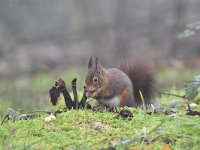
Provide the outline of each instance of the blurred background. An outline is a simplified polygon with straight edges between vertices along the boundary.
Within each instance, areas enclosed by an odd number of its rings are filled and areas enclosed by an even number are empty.
[[[87,70],[87,62],[90,56],[98,56],[100,61],[104,66],[109,67],[115,66],[122,60],[128,58],[136,59],[141,58],[145,59],[154,67],[159,85],[160,89],[169,89],[175,86],[182,86],[184,81],[189,79],[194,75],[200,73],[200,35],[199,31],[200,27],[200,0],[150,0],[142,0],[138,1],[134,0],[52,0],[0,0],[0,110],[9,107],[28,109],[39,109],[51,105],[48,98],[48,91],[57,79],[61,77],[69,84],[74,77],[78,78],[79,89],[81,92],[84,81],[84,76]]]

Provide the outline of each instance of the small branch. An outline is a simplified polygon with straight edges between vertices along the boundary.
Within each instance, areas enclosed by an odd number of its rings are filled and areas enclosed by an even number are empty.
[[[188,110],[189,111],[191,111],[191,108],[189,103],[187,104]]]
[[[66,106],[69,110],[70,109],[73,107],[73,103],[70,95],[66,87],[63,89],[63,94],[65,101]]]
[[[47,111],[43,110],[45,111],[41,110],[35,110],[37,111],[27,112],[27,114],[38,113],[44,113],[51,114],[53,112],[49,111]]]
[[[49,94],[52,104],[55,105],[57,104],[58,98],[60,95],[61,91],[57,90],[59,89],[54,86],[49,90]]]
[[[168,93],[158,91],[158,93],[166,95],[173,96],[185,99],[187,99],[185,95],[180,96],[182,95],[180,95]]]
[[[77,109],[79,104],[78,100],[78,96],[76,87],[77,87],[76,83],[77,79],[75,78],[74,78],[71,83],[73,94],[74,96],[74,100],[73,105],[74,103],[73,107],[76,109]]]
[[[63,94],[65,101],[66,107],[69,109],[71,109],[73,105],[71,97],[66,87],[64,80],[60,79],[59,80],[55,82],[55,86],[51,87],[53,88],[49,90],[49,94],[51,99],[52,104],[55,105],[57,104],[58,98],[60,95],[60,93],[64,93]]]
[[[9,120],[9,114],[10,113],[6,114],[2,122],[1,121],[1,125],[5,123],[5,122]],[[7,119],[7,120],[6,121],[6,119]]]
[[[83,108],[85,107],[86,104],[87,106],[86,107],[88,108],[88,106],[86,103],[87,98],[86,95],[86,87],[84,85],[83,89],[84,87],[83,95],[80,101],[79,106]],[[89,107],[91,107],[90,105]]]
[[[60,79],[59,78],[58,84],[59,88],[62,92],[65,100],[66,107],[69,109],[71,109],[73,105],[73,103],[70,95],[66,87],[65,82],[64,80]]]
[[[65,82],[64,80],[60,79],[59,80],[55,82],[55,86],[54,86],[49,90],[49,94],[51,99],[52,104],[55,105],[57,104],[58,98],[60,95],[60,93],[63,93],[64,98],[66,106],[66,108],[71,109],[71,108],[78,109],[79,107],[84,108],[90,109],[91,107],[91,105],[86,103],[87,98],[86,95],[86,89],[84,86],[84,90],[82,98],[79,104],[77,89],[77,83],[76,85],[77,80],[78,79],[74,78],[71,83],[73,93],[74,97],[74,99],[73,101],[66,87]]]

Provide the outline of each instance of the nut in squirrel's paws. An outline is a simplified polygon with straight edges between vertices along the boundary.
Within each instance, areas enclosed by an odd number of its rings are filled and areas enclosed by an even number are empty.
[[[51,115],[45,118],[45,122],[49,122],[56,119],[56,118],[53,114],[49,114]]]

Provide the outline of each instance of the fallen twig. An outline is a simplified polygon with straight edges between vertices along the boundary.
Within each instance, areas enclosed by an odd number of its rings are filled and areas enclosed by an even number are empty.
[[[168,93],[158,91],[158,93],[166,95],[173,96],[185,99],[186,99],[188,98],[184,95],[180,95]]]
[[[81,108],[85,108],[85,107],[89,109],[91,108],[91,105],[86,103],[87,98],[85,94],[86,90],[85,92],[85,86],[84,89],[83,96],[80,102],[79,102],[78,98],[77,89],[76,81],[78,80],[75,78],[74,78],[71,83],[73,93],[74,97],[74,100],[72,101],[71,97],[66,87],[65,82],[64,80],[60,79],[59,80],[55,82],[55,86],[54,86],[49,90],[49,94],[51,99],[52,104],[55,105],[57,104],[58,98],[60,95],[60,93],[64,93],[63,94],[65,100],[66,108],[70,109],[72,108],[77,109]]]
[[[73,106],[74,109],[78,109],[79,106],[78,97],[77,91],[76,86],[77,88],[76,83],[77,79],[76,78],[72,80],[71,84],[74,97]]]
[[[53,105],[56,105],[58,100],[58,98],[60,95],[60,93],[64,93],[63,94],[65,101],[65,103],[67,108],[70,109],[73,107],[73,103],[70,95],[66,87],[64,80],[60,79],[59,80],[55,82],[55,86],[52,87],[49,91],[50,98]]]
[[[91,109],[92,108],[90,104],[85,101],[87,101],[86,92],[86,88],[84,85],[83,89],[84,89],[83,95],[81,99],[79,104],[79,108],[84,108]]]
[[[41,110],[35,110],[37,111],[28,112],[26,112],[30,114],[35,113],[44,113],[51,114],[53,112],[49,111]]]
[[[191,104],[187,104],[187,108],[188,108],[186,111],[186,115],[196,116],[194,115],[196,115],[200,117],[200,112],[198,111],[192,111],[190,105]]]
[[[9,119],[9,113],[7,113],[4,117],[4,118],[1,123],[1,125],[8,121]],[[7,120],[6,121],[6,119],[7,119]]]

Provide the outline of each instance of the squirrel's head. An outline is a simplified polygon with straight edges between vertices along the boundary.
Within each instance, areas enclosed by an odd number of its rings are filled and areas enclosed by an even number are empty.
[[[91,97],[97,99],[101,94],[103,85],[104,85],[106,79],[105,75],[105,71],[104,70],[98,62],[98,60],[99,59],[95,58],[95,62],[92,57],[91,57],[88,63],[88,71],[86,77],[85,84],[86,82],[86,95],[87,97]]]

